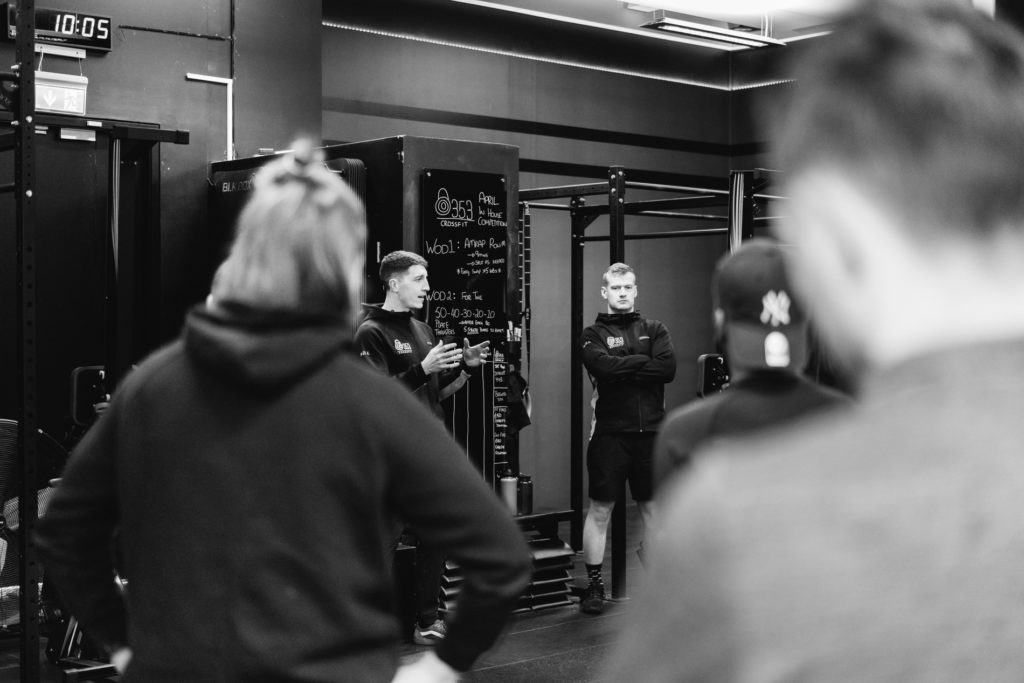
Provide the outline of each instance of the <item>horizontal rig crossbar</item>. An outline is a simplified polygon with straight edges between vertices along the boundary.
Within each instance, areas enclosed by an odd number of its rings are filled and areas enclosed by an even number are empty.
[[[659,218],[674,218],[696,220],[704,220],[723,221],[728,220],[726,216],[711,214],[698,214],[651,210],[643,206],[644,203],[624,204],[624,213],[630,215],[636,215]],[[575,207],[568,205],[540,203],[523,203],[530,208],[563,211],[573,211],[580,215],[594,217],[608,214],[608,205],[601,205],[579,206]]]
[[[609,186],[607,182],[574,185],[558,186],[525,190],[520,190],[519,195],[520,200],[547,199],[565,197],[607,194]]]
[[[627,188],[645,189],[652,190],[677,192],[697,194],[711,194],[728,197],[730,191],[713,189],[682,186],[676,186],[664,184],[648,183],[626,181],[625,184]]]
[[[92,119],[81,117],[42,114],[37,112],[33,124],[37,126],[52,126],[60,128],[70,128],[102,132],[114,138],[145,142],[160,143],[189,144],[190,132],[186,130],[164,129],[156,125]],[[13,127],[13,115],[6,111],[0,111],[0,124],[6,122]]]
[[[725,216],[710,214],[698,214],[662,211],[651,211],[631,212],[627,211],[628,214],[652,217],[677,218],[695,220],[724,221],[729,219]]]
[[[524,201],[558,198],[607,194],[609,190],[609,184],[604,182],[549,187],[521,190],[519,194],[520,199]],[[729,190],[724,190],[664,184],[625,181],[626,188],[685,193],[705,196],[710,195],[728,198]]]
[[[552,210],[571,211],[574,207],[569,205],[538,203],[532,203],[522,202],[530,208],[536,208]]]
[[[726,234],[730,231],[727,226],[722,228],[712,228],[692,230],[669,231],[628,234],[624,236],[625,240],[659,239],[689,236],[719,234]],[[581,242],[594,242],[607,241],[611,238],[605,234],[600,236],[586,236],[581,238]]]
[[[728,204],[727,199],[709,195],[700,195],[700,196],[638,201],[634,202],[628,202],[624,205],[627,213],[631,212],[651,210],[667,210],[706,207],[724,207]]]

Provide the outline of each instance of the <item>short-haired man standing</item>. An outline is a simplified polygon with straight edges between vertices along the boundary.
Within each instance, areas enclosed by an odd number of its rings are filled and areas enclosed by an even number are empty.
[[[405,250],[388,253],[381,261],[379,275],[385,289],[385,302],[379,305],[364,304],[365,316],[356,333],[356,341],[362,357],[385,374],[397,377],[442,420],[444,415],[439,402],[462,387],[471,373],[479,368],[489,352],[489,341],[473,346],[465,339],[461,350],[456,343],[435,342],[434,333],[430,326],[414,317],[414,312],[423,308],[430,291],[426,259],[419,255]]]
[[[594,386],[592,431],[587,453],[589,484],[589,506],[583,529],[583,555],[589,582],[581,598],[580,608],[583,613],[597,614],[603,611],[605,597],[602,572],[609,522],[615,504],[627,480],[646,526],[651,514],[650,504],[653,494],[652,452],[657,429],[664,416],[664,385],[675,377],[676,363],[671,338],[665,326],[657,320],[643,318],[635,309],[637,293],[636,276],[632,268],[624,263],[615,263],[604,272],[601,294],[607,305],[607,312],[598,314],[596,323],[584,329],[580,339],[583,361]]]
[[[414,312],[423,308],[430,290],[426,259],[412,252],[395,250],[381,260],[379,275],[385,289],[385,301],[380,305],[364,304],[365,316],[356,333],[356,343],[362,357],[384,374],[396,377],[424,402],[439,419],[445,419],[440,402],[464,386],[470,374],[477,371],[488,355],[489,341],[472,346],[466,338],[461,349],[454,343],[436,342],[431,326],[414,317]],[[422,543],[411,534],[405,534],[406,539],[417,545],[415,576],[417,624],[413,632],[413,641],[424,646],[445,638],[446,624],[438,615],[440,586],[445,562],[444,554]]]

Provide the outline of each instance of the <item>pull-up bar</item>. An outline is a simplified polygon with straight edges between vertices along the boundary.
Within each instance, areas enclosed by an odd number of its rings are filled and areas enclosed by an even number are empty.
[[[625,236],[625,240],[635,240],[658,239],[698,235],[721,234],[723,235],[728,233],[728,227],[714,228],[690,230],[670,231],[638,233],[633,233]],[[611,238],[605,234],[600,236],[588,236],[581,239],[582,242],[592,242],[609,241]]]
[[[581,184],[545,187],[519,191],[519,201],[526,201],[544,199],[600,195],[607,194],[609,190],[609,183],[587,183]],[[729,190],[714,189],[654,183],[624,181],[624,186],[628,188],[702,195],[712,195],[726,197],[730,195]],[[610,167],[614,169],[621,167]]]
[[[671,209],[711,207],[724,205],[724,199],[707,195],[690,197],[622,203],[622,213],[629,215],[637,215],[657,217],[684,218],[699,220],[715,220],[726,221],[728,216],[713,214],[678,213]],[[591,214],[595,217],[608,212],[609,207],[603,205],[579,206],[544,203],[528,203],[529,208],[536,208],[565,211],[578,211]]]
[[[710,194],[729,197],[729,190],[724,190],[670,185],[627,181],[625,186],[630,188],[678,192],[691,192],[697,194]]]

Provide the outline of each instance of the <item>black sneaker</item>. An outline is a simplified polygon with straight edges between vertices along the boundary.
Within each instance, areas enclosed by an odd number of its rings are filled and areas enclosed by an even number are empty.
[[[580,611],[589,614],[599,614],[603,613],[605,597],[603,585],[597,584],[589,584],[582,594],[580,602]]]

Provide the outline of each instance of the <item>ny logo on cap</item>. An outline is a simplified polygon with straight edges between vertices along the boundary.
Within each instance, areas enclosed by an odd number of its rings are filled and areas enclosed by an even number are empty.
[[[771,290],[762,297],[763,309],[759,318],[763,324],[771,324],[772,328],[781,325],[788,325],[790,322],[790,309],[791,301],[785,291],[776,292]]]

